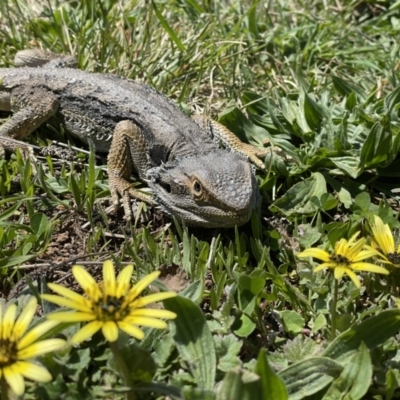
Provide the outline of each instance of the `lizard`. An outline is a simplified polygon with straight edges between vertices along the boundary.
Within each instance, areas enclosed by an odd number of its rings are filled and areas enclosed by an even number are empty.
[[[0,111],[11,112],[11,117],[0,126],[0,157],[19,148],[23,157],[32,157],[32,151],[28,145],[19,143],[40,126],[46,123],[62,124],[71,135],[86,143],[91,142],[95,151],[108,153],[107,164],[111,197],[115,205],[122,203],[126,220],[131,218],[131,198],[157,206],[166,214],[182,220],[188,225],[206,227],[231,227],[248,222],[253,209],[259,204],[260,194],[251,162],[261,169],[266,168],[260,158],[265,157],[269,149],[256,147],[242,142],[222,124],[203,116],[189,117],[172,102],[154,88],[141,82],[110,74],[88,72],[76,69],[76,60],[72,57],[37,50],[21,50],[16,54],[15,63],[18,68],[0,68]],[[130,178],[134,168],[140,179],[151,189],[151,196],[132,188]]]

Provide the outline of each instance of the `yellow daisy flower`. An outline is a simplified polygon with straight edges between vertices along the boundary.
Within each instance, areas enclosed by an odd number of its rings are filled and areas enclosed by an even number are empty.
[[[171,319],[176,317],[175,313],[164,309],[142,308],[146,305],[177,296],[175,292],[161,292],[138,298],[139,294],[154,281],[159,275],[158,271],[152,273],[143,278],[132,287],[130,282],[134,267],[130,265],[122,269],[116,280],[114,267],[109,259],[103,263],[103,283],[99,285],[89,273],[81,266],[76,265],[72,267],[72,273],[84,291],[86,296],[81,295],[60,285],[52,283],[47,284],[51,289],[63,297],[47,294],[42,295],[42,298],[53,303],[73,309],[75,311],[64,311],[52,313],[47,316],[51,320],[66,322],[88,322],[71,338],[72,344],[84,341],[101,329],[104,336],[110,342],[117,341],[119,329],[140,340],[144,338],[144,332],[138,326],[152,327],[165,330],[167,323],[158,318]]]
[[[26,332],[36,312],[37,302],[36,298],[32,297],[17,318],[17,308],[16,304],[10,304],[2,316],[3,311],[0,306],[0,378],[5,380],[12,390],[17,396],[21,396],[25,390],[25,386],[24,377],[40,382],[49,382],[52,378],[51,374],[43,367],[27,360],[43,354],[61,349],[67,343],[61,339],[52,339],[37,341],[40,337],[58,324],[58,321],[46,321],[34,327],[28,332]]]
[[[395,243],[393,235],[390,229],[388,224],[384,224],[380,217],[375,216],[375,223],[371,227],[373,234],[373,247],[379,247],[379,248],[383,254],[379,254],[386,262],[396,266],[400,266],[400,244],[395,250]]]
[[[329,268],[333,269],[335,279],[340,280],[344,274],[348,275],[356,286],[358,289],[361,285],[360,282],[354,271],[365,271],[383,274],[387,275],[389,273],[386,269],[364,261],[362,261],[375,255],[379,255],[378,251],[371,248],[364,250],[363,249],[365,245],[365,238],[362,238],[357,241],[356,240],[360,232],[356,232],[348,241],[342,238],[339,241],[335,243],[334,252],[330,253],[320,248],[309,248],[297,254],[297,257],[314,257],[324,262],[314,269],[314,273],[323,270],[321,269]]]

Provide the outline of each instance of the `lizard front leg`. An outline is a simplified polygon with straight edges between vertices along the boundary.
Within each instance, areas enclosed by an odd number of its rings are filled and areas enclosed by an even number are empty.
[[[5,151],[13,152],[19,148],[24,158],[34,159],[31,147],[15,142],[19,140],[23,140],[31,133],[56,113],[59,105],[57,98],[53,93],[41,87],[19,87],[12,90],[10,94],[10,108],[13,114],[10,119],[0,126],[0,156],[4,156]]]
[[[108,156],[108,161],[109,185],[112,198],[114,204],[118,206],[120,197],[122,202],[126,219],[130,221],[132,214],[130,203],[131,197],[145,202],[151,205],[155,204],[151,197],[133,188],[131,185],[130,179],[133,166],[141,179],[146,179],[146,170],[148,166],[146,143],[140,128],[130,121],[121,121],[116,125]]]
[[[208,135],[219,140],[228,148],[236,152],[239,152],[248,157],[250,161],[262,170],[265,170],[265,164],[259,159],[264,157],[272,151],[269,149],[261,149],[255,146],[241,142],[239,138],[227,128],[223,125],[205,116],[200,115],[196,115],[191,117]]]

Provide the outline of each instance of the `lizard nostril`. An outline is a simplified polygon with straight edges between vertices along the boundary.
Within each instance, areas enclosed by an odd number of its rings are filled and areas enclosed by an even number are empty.
[[[164,183],[160,182],[160,185],[169,193],[171,193],[172,189],[171,191],[171,185],[167,183]]]

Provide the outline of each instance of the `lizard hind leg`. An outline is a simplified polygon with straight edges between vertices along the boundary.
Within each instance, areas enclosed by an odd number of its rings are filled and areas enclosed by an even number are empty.
[[[133,166],[141,179],[145,179],[145,172],[147,165],[147,153],[145,140],[140,128],[130,121],[121,121],[116,126],[110,148],[107,161],[109,178],[109,184],[112,200],[116,207],[120,202],[120,197],[123,206],[126,220],[130,220],[132,216],[132,212],[130,204],[131,197],[151,205],[155,204],[151,197],[132,187],[130,180]]]

